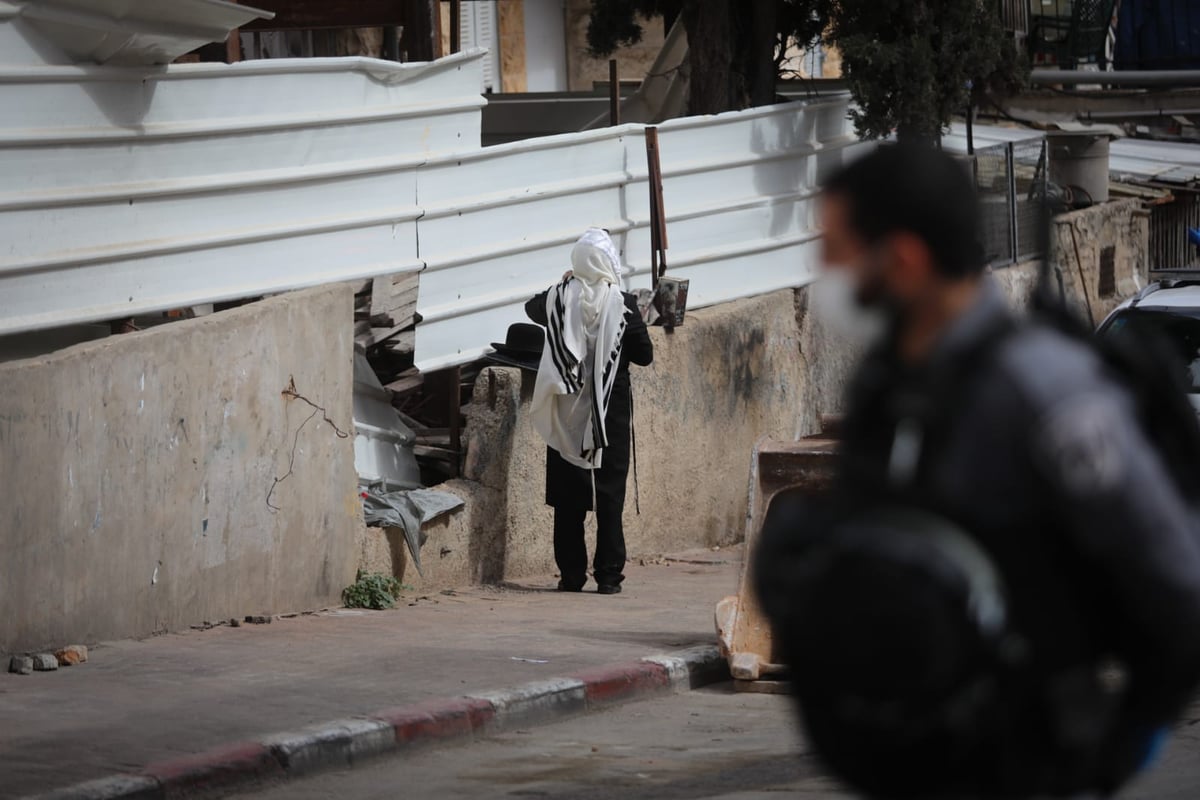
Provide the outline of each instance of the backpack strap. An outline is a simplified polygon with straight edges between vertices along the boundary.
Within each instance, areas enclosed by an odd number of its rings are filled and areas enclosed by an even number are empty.
[[[965,401],[971,390],[993,364],[1002,347],[1022,330],[1022,324],[1005,313],[996,317],[976,338],[969,346],[954,354],[949,365],[938,369],[934,374],[930,389],[921,405],[907,421],[911,431],[919,431],[919,452],[914,458],[912,478],[926,474],[931,467],[934,459],[944,446],[965,406]],[[903,447],[903,437],[912,433],[905,433],[906,420],[902,417],[897,424],[897,444]]]

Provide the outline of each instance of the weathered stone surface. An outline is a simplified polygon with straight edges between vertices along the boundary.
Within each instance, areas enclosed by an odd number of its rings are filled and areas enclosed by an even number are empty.
[[[0,584],[0,653],[49,652],[73,641],[118,639],[185,629],[197,621],[329,606],[354,579],[356,560],[353,533],[362,516],[354,466],[352,412],[353,288],[339,285],[280,295],[236,309],[73,346],[47,355],[0,364],[0,480],[6,502],[0,504],[0,552],[8,568]],[[28,536],[30,530],[62,532],[53,536]]]
[[[86,646],[80,645],[71,645],[56,652],[55,655],[60,666],[74,666],[88,661],[88,651]]]
[[[27,675],[32,673],[33,669],[33,659],[25,656],[13,656],[10,661],[9,672],[16,674]]]
[[[1072,212],[1056,218],[1054,264],[1058,267],[1066,294],[1081,316],[1098,324],[1122,302],[1148,282],[1148,220],[1138,200],[1122,200]],[[1013,305],[1019,308],[1026,307],[1038,280],[1038,263],[1025,262],[1018,265],[996,268],[993,274]],[[1105,250],[1111,254],[1112,273],[1106,281],[1102,277]]]
[[[32,657],[33,669],[37,671],[53,671],[59,669],[59,663],[56,657],[51,654],[37,654]]]

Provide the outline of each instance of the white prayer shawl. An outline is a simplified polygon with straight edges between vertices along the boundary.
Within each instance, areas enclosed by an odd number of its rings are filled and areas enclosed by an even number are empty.
[[[571,255],[575,274],[550,289],[547,295],[547,335],[535,386],[531,414],[535,429],[567,462],[587,470],[601,467],[603,451],[607,444],[605,420],[621,357],[626,308],[620,288],[615,284],[620,262],[613,260],[616,252],[607,235],[594,229],[585,234]]]

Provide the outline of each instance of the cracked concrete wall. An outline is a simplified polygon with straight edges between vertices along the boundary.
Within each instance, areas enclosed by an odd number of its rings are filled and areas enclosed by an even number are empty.
[[[352,431],[352,288],[333,286],[279,296],[219,314],[75,346],[47,356],[0,365],[0,480],[5,500],[0,509],[0,609],[0,653],[178,630],[206,620],[316,608],[337,602],[341,589],[353,581],[358,556],[354,535],[361,522],[351,439],[338,434]],[[297,397],[284,392],[294,382]]]

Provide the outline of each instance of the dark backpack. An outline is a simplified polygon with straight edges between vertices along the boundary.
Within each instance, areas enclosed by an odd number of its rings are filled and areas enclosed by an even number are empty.
[[[1040,291],[1035,295],[1034,314],[1039,321],[1074,339],[1088,343],[1096,352],[1115,380],[1132,395],[1142,429],[1163,460],[1181,495],[1194,505],[1200,503],[1200,419],[1187,397],[1191,387],[1186,378],[1188,366],[1178,347],[1159,327],[1132,318],[1118,331],[1105,327],[1095,334],[1059,299]]]

